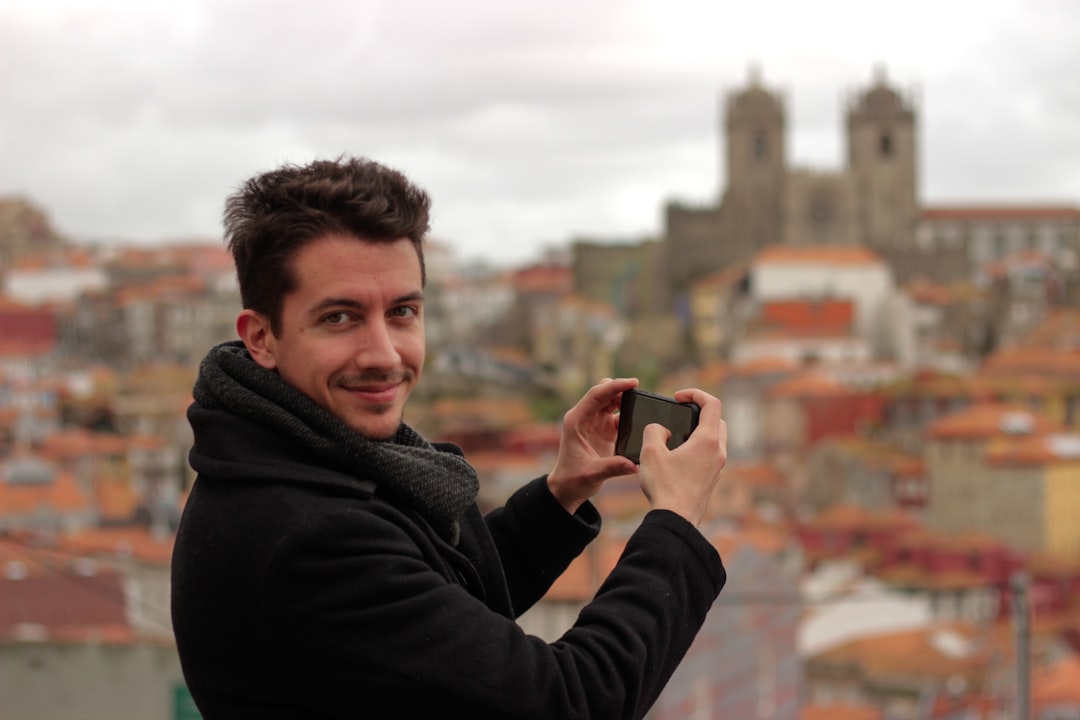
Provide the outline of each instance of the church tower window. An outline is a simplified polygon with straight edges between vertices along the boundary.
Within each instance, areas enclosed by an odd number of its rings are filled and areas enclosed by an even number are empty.
[[[887,131],[880,136],[880,153],[883,158],[888,158],[892,156],[893,148],[893,144],[891,136]]]
[[[753,142],[753,157],[758,160],[766,159],[767,155],[767,140],[764,133],[759,132],[754,135]]]

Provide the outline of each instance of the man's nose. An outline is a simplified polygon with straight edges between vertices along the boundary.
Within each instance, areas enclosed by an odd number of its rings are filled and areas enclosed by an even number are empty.
[[[365,329],[356,357],[357,364],[362,367],[396,367],[400,362],[400,357],[395,344],[392,329],[385,320],[379,320],[369,324]]]

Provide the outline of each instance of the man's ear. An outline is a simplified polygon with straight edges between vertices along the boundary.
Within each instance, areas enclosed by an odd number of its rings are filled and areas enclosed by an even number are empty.
[[[270,327],[269,317],[250,309],[244,309],[237,317],[236,326],[237,332],[253,359],[260,365],[268,369],[276,369],[276,360],[274,352],[276,346],[274,337]]]

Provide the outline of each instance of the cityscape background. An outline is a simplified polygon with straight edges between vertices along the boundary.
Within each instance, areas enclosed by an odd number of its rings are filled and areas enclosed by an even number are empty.
[[[4,99],[0,178],[0,715],[7,718],[198,718],[179,671],[168,617],[171,540],[193,478],[185,458],[192,438],[184,415],[199,360],[211,345],[232,338],[240,298],[217,220],[230,185],[265,166],[356,149],[428,178],[438,213],[426,248],[428,363],[405,418],[429,438],[459,443],[480,474],[485,509],[552,466],[562,413],[600,376],[633,375],[658,393],[696,385],[722,398],[729,429],[729,461],[703,530],[723,556],[730,579],[694,646],[649,717],[811,720],[1075,720],[1080,716],[1080,163],[1075,131],[1077,6],[1058,2],[949,4],[931,22],[927,3],[839,46],[841,10],[870,28],[876,16],[861,6],[827,2],[812,12],[766,1],[763,9],[597,2],[554,14],[526,3],[513,19],[491,4],[463,3],[439,44],[410,54],[407,18],[383,3],[318,4],[301,18],[232,2],[170,11],[121,3],[14,3],[0,9]],[[648,506],[632,479],[618,479],[597,496],[605,531],[520,623],[530,633],[555,641],[600,584]],[[258,67],[284,84],[228,100],[245,140],[218,129],[194,151],[219,101],[243,85],[227,73],[206,85],[184,74],[278,46]],[[332,10],[360,29],[325,29],[347,52],[309,57],[301,51]],[[467,83],[489,50],[502,60],[503,96]],[[793,46],[773,63],[732,27],[768,23],[771,47]],[[384,75],[361,71],[390,35],[397,54]],[[99,67],[116,67],[115,83],[75,92]],[[403,64],[428,84],[379,85]],[[150,127],[182,137],[164,156]],[[456,120],[428,125],[429,109],[456,109]],[[534,93],[544,88],[562,100],[545,111]],[[222,17],[251,32],[216,35]],[[471,161],[471,133],[492,143]],[[338,81],[314,89],[304,69]],[[566,75],[539,73],[554,62]]]

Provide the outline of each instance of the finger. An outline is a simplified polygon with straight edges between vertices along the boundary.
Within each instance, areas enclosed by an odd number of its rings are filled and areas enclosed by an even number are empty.
[[[700,410],[698,425],[705,428],[710,434],[716,432],[722,418],[720,400],[698,388],[680,390],[673,396],[680,402],[692,402],[698,405]]]
[[[620,456],[612,456],[601,461],[599,477],[605,480],[621,476],[631,475],[636,473],[638,469],[637,465],[632,461],[627,458]]]
[[[667,451],[667,442],[671,435],[670,430],[664,426],[658,423],[650,423],[644,429],[642,443],[642,455],[651,454],[662,450]]]
[[[618,378],[602,381],[590,389],[582,400],[583,409],[589,412],[595,412],[607,409],[614,409],[616,399],[624,392],[639,385],[637,378]]]

